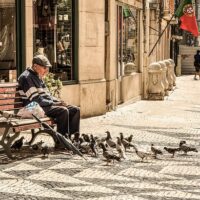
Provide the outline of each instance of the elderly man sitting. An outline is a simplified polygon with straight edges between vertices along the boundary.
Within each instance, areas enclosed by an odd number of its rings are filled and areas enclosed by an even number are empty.
[[[57,126],[57,131],[63,135],[69,135],[79,132],[80,118],[80,110],[77,106],[68,105],[66,106],[63,102],[56,98],[51,95],[43,81],[43,77],[48,73],[50,67],[52,66],[47,58],[43,55],[36,55],[32,61],[32,67],[28,68],[20,75],[18,80],[19,86],[20,91],[19,91],[23,98],[24,107],[30,103],[30,102],[34,101],[38,103],[42,108],[47,116],[55,119]]]

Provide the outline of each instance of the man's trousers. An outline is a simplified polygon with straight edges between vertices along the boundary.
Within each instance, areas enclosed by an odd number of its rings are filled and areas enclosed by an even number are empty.
[[[43,109],[46,115],[54,119],[57,125],[57,131],[63,135],[69,134],[67,135],[75,134],[73,133],[79,132],[80,124],[80,110],[78,107],[69,105],[67,106],[57,106],[43,107]]]

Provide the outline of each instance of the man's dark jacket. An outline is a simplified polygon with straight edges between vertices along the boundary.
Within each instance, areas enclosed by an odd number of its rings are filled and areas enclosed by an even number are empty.
[[[50,93],[44,82],[39,77],[37,73],[30,68],[28,68],[20,75],[18,79],[19,87],[19,92],[22,97],[24,105],[25,106],[31,102],[34,101],[38,103],[41,107],[45,107],[53,105],[57,101]]]

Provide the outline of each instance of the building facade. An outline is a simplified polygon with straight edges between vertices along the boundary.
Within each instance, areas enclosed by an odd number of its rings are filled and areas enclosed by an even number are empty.
[[[173,26],[172,35],[174,36],[173,43],[175,44],[172,49],[171,47],[172,52],[174,49],[175,54],[173,55],[172,55],[177,65],[176,73],[179,77],[182,74],[194,74],[195,70],[194,63],[194,56],[196,53],[196,51],[200,49],[200,34],[198,37],[194,37],[191,32],[185,31],[180,29],[178,24],[177,24]],[[198,27],[199,31],[200,31],[200,0],[193,0],[193,9],[194,9]],[[175,9],[177,9],[180,3],[180,0],[176,0],[175,3]]]
[[[53,66],[51,70],[55,75],[63,81],[62,99],[67,102],[81,107],[81,113],[82,117],[94,116],[103,114],[110,110],[116,109],[119,104],[127,102],[133,102],[143,98],[145,99],[147,95],[148,75],[147,68],[151,62],[162,60],[170,57],[170,43],[171,37],[170,30],[171,26],[166,26],[171,16],[170,9],[169,10],[171,1],[143,0],[50,0],[0,0],[0,57],[1,83],[8,82],[15,82],[18,76],[26,67],[31,65],[33,55],[41,53],[48,57]],[[165,28],[161,38],[157,43],[159,37]]]

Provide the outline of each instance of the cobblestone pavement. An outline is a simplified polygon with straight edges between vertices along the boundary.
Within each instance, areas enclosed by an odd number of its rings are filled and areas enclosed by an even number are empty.
[[[62,152],[53,152],[44,160],[40,154],[15,161],[8,160],[3,164],[0,165],[0,199],[13,200],[50,200],[73,199],[77,200],[81,199],[90,200],[156,200],[200,200],[200,153],[192,152],[185,155],[180,152],[176,154],[174,158],[166,152],[157,159],[149,159],[143,163],[137,156],[131,148],[127,154],[127,159],[107,166],[101,155],[97,158],[87,156],[87,161],[77,156]],[[200,81],[194,81],[192,76],[182,76],[177,79],[177,85],[172,93],[163,101],[141,101],[118,108],[117,111],[110,112],[105,115],[81,120],[81,133],[92,133],[99,136],[104,136],[106,130],[109,130],[115,139],[121,131],[126,136],[133,134],[133,143],[137,146],[139,150],[150,151],[150,145],[153,144],[162,150],[164,146],[171,147],[177,147],[181,140],[186,140],[188,144],[195,147],[200,151]],[[45,142],[51,145],[52,141],[49,137],[41,136]],[[0,158],[3,162],[3,154]]]

